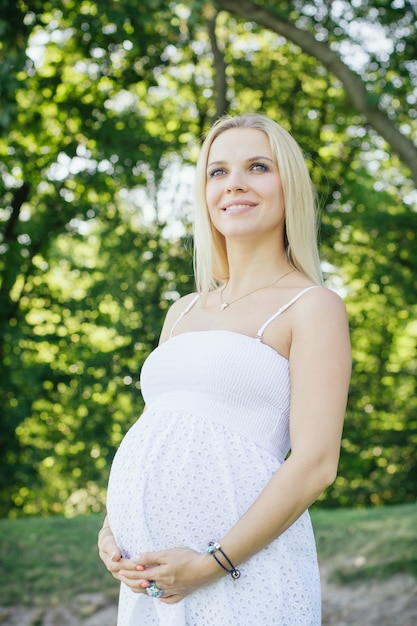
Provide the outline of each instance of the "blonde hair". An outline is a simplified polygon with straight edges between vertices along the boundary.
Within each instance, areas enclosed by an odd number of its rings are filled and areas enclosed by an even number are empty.
[[[215,228],[211,222],[206,201],[206,189],[208,156],[212,143],[221,133],[234,128],[248,128],[263,131],[268,137],[272,152],[276,160],[281,178],[285,208],[285,227],[284,240],[287,257],[290,263],[318,285],[323,283],[317,244],[317,211],[315,194],[304,157],[300,148],[291,135],[281,126],[266,116],[258,114],[248,114],[234,117],[225,116],[217,120],[206,136],[197,162],[195,184],[194,251],[194,265],[197,290],[204,295],[229,278],[229,270],[225,239],[223,235]]]

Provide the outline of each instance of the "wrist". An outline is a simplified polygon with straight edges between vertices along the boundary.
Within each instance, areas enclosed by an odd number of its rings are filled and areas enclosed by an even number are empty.
[[[207,547],[205,552],[213,558],[216,563],[220,566],[220,568],[231,576],[233,580],[237,580],[241,576],[240,570],[237,569],[226,552],[223,549],[220,543],[214,541],[210,541]]]
[[[198,568],[200,573],[203,577],[205,583],[209,583],[221,578],[227,574],[216,562],[210,554],[204,553],[199,553],[199,557]]]

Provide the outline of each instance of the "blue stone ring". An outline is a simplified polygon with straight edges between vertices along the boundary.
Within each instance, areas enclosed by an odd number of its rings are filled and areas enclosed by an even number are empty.
[[[156,584],[155,581],[150,581],[150,585],[146,588],[146,592],[149,596],[154,598],[158,598],[162,596],[164,592],[164,590],[159,589]]]

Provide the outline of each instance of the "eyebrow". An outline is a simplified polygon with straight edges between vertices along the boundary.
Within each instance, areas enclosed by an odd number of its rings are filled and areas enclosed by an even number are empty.
[[[272,163],[275,163],[274,160],[269,157],[261,155],[257,156],[254,156],[247,159],[246,158],[246,162],[252,162],[261,159],[269,161]],[[225,164],[223,163],[227,162],[223,160],[219,160],[217,161],[211,162],[207,164],[207,167],[211,167],[215,165]]]

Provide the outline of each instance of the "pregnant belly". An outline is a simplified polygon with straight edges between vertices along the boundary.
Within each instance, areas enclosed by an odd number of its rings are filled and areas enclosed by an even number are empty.
[[[277,468],[277,460],[268,452],[213,422],[191,415],[153,414],[148,410],[126,435],[114,459],[109,481],[107,509],[110,523],[119,545],[128,556],[143,551],[183,546],[203,550],[208,541],[218,539],[228,531],[252,503]]]

